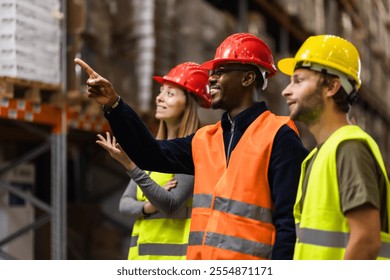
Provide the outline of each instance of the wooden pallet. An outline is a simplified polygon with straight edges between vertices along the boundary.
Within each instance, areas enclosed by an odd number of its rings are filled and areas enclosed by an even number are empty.
[[[24,121],[43,124],[52,126],[54,133],[61,133],[64,129],[61,114],[65,112],[67,128],[86,131],[101,133],[110,129],[108,123],[104,117],[103,112],[98,104],[89,99],[79,91],[69,92],[70,99],[63,97],[60,85],[48,84],[15,78],[0,76],[0,118]]]
[[[61,84],[49,84],[36,81],[31,81],[17,78],[9,77],[4,77],[0,76],[0,98],[19,99],[23,99],[35,103],[52,103],[53,100],[58,100],[61,95]]]

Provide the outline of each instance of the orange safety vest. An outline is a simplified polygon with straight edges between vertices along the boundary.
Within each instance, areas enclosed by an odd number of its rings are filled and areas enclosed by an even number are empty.
[[[268,168],[275,136],[280,127],[287,124],[298,133],[296,126],[288,117],[276,116],[269,111],[265,111],[249,126],[233,151],[227,167],[224,148],[223,133],[220,121],[215,125],[205,126],[197,131],[192,141],[192,151],[195,169],[195,178],[192,217],[187,255],[187,259],[247,259],[251,260],[264,259],[270,259],[276,231],[272,221],[272,206],[271,193],[268,181]]]

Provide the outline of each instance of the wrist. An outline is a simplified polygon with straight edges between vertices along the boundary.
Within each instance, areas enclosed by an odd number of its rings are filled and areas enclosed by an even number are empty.
[[[121,97],[120,96],[116,96],[114,102],[111,101],[106,104],[107,105],[102,105],[102,109],[106,112],[108,113],[110,112],[118,106],[121,99]]]

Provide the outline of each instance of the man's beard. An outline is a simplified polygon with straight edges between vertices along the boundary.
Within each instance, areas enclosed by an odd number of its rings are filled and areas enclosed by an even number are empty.
[[[324,101],[322,98],[322,88],[318,87],[313,92],[313,93],[306,97],[300,104],[297,110],[290,115],[291,119],[295,121],[299,121],[305,123],[306,125],[310,125],[317,122],[322,113],[324,109]]]

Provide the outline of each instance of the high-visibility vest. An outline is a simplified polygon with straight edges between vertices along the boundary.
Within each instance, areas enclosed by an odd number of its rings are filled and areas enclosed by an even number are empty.
[[[317,147],[309,154],[302,164],[300,182],[295,205],[294,206],[294,214],[297,231],[297,240],[294,253],[294,259],[324,259],[339,260],[344,259],[345,250],[349,237],[350,230],[347,219],[343,213],[340,205],[340,201],[336,161],[336,156],[337,148],[342,141],[355,139],[365,142],[370,148],[380,167],[387,181],[387,213],[390,220],[390,188],[384,163],[379,149],[376,143],[370,136],[357,126],[350,125],[342,127],[332,134],[319,150],[311,168],[304,198],[302,196],[302,187],[305,176],[307,162],[312,158],[317,151]],[[378,259],[383,259],[390,258],[390,234],[387,232],[381,232],[382,245]]]
[[[129,260],[178,260],[186,258],[186,253],[190,226],[191,208],[191,200],[183,208],[172,214],[168,215],[158,212],[149,216],[141,217],[137,219],[133,227],[128,257]],[[151,172],[150,176],[156,183],[162,186],[171,179],[175,175],[155,172]],[[137,186],[137,201],[148,201],[140,188]]]
[[[228,166],[226,160],[221,123],[204,127],[197,131],[192,141],[192,148],[195,170],[195,179],[191,227],[187,259],[270,259],[276,232],[272,220],[272,206],[271,193],[268,181],[268,168],[275,135],[282,125],[287,124],[297,131],[293,122],[287,117],[279,117],[267,111],[262,114],[249,126],[231,154]]]

